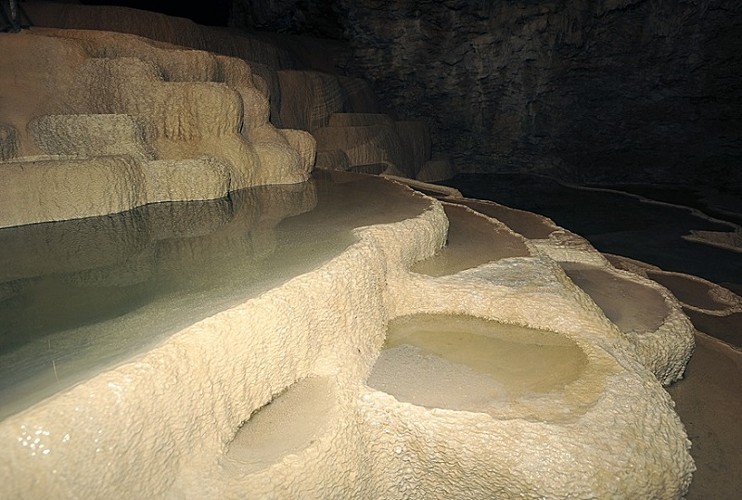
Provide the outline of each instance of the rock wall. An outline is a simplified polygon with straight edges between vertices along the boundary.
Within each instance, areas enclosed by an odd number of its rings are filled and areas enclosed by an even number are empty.
[[[366,80],[340,74],[351,56],[347,43],[314,38],[281,36],[265,32],[258,33],[235,29],[200,26],[188,20],[135,9],[41,2],[30,2],[25,7],[35,26],[74,29],[76,34],[64,35],[73,38],[90,37],[88,30],[102,30],[132,34],[179,46],[187,53],[186,48],[205,50],[218,54],[219,65],[226,66],[232,77],[223,83],[240,86],[246,114],[253,117],[248,126],[253,139],[262,142],[273,139],[270,127],[260,126],[266,120],[280,129],[290,143],[301,142],[298,148],[304,159],[315,159],[309,154],[315,145],[308,143],[299,131],[287,132],[286,129],[297,129],[313,134],[320,139],[316,145],[318,167],[328,169],[382,172],[427,180],[440,180],[454,176],[453,166],[445,155],[431,156],[429,129],[424,121],[408,119],[399,114],[396,121],[387,117],[388,126],[381,135],[373,128],[360,129],[349,125],[332,124],[333,114],[378,113],[377,99]],[[0,132],[0,159],[13,146],[12,137]],[[129,41],[123,49],[107,49],[118,55],[123,50],[139,57],[142,51]],[[400,147],[405,151],[392,162],[387,151],[390,144]],[[166,58],[154,57],[156,65],[167,65]],[[248,77],[243,81],[233,75],[244,74],[246,69]],[[269,97],[269,107],[262,106],[263,97]],[[260,90],[259,103],[253,98],[256,90]],[[283,8],[285,4],[279,3],[274,8]]]
[[[522,170],[547,172],[572,181],[704,181],[724,187],[742,183],[737,167],[741,153],[742,75],[742,3],[724,0],[678,1],[646,0],[466,2],[458,1],[401,0],[397,2],[336,0],[331,7],[355,53],[347,70],[370,81],[388,109],[407,116],[431,116],[436,149],[448,151],[461,168],[481,171]],[[259,9],[282,9],[288,3],[298,11],[287,30],[317,32],[325,25],[305,19],[312,15],[311,1],[275,2],[236,0],[235,4],[250,4]],[[260,16],[262,29],[276,29],[277,12]],[[324,36],[332,36],[333,30],[325,29]]]

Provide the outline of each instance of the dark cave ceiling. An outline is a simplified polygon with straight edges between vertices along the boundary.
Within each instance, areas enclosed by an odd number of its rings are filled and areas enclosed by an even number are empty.
[[[216,26],[228,26],[232,0],[213,0],[203,3],[196,3],[168,0],[82,0],[78,3],[85,5],[110,5],[123,6],[146,10],[189,19],[200,24]]]

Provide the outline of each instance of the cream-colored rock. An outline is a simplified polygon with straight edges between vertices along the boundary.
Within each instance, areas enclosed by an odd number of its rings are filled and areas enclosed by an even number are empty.
[[[5,124],[15,129],[17,133],[17,141],[16,156],[36,155],[41,152],[27,136],[27,124],[35,116],[63,113],[67,107],[64,103],[71,90],[71,84],[88,56],[80,44],[70,40],[64,40],[52,37],[37,36],[28,32],[0,37],[0,50],[4,55],[0,60],[0,116]]]
[[[477,224],[518,244],[517,250],[434,278],[410,271],[413,265],[442,249],[450,230],[442,205],[429,198],[426,209],[398,223],[376,224],[365,220],[352,243],[333,258],[255,296],[228,304],[133,357],[0,421],[0,497],[81,497],[190,498],[221,497],[325,498],[496,497],[588,497],[674,498],[685,494],[693,471],[686,434],[662,385],[680,376],[690,354],[679,306],[660,291],[662,324],[654,331],[623,331],[595,299],[576,285],[560,266],[620,276],[585,240],[557,228],[531,243],[514,236],[499,222],[478,217]],[[171,197],[217,196],[229,188],[272,182],[301,182],[311,167],[311,140],[301,133],[278,131],[264,123],[267,89],[290,126],[323,134],[325,159],[342,154],[351,169],[377,165],[400,174],[407,168],[394,125],[326,127],[333,112],[350,111],[343,80],[316,73],[301,82],[296,71],[276,74],[264,67],[254,69],[265,84],[247,75],[244,65],[202,52],[182,51],[126,36],[117,47],[116,35],[73,33],[64,40],[24,33],[18,38],[30,53],[5,44],[11,79],[0,70],[0,97],[11,96],[24,86],[15,83],[16,65],[30,54],[41,57],[22,70],[39,100],[0,100],[3,122],[19,131],[18,150],[25,159],[0,163],[0,218],[36,222],[52,217],[116,211]],[[578,350],[585,366],[559,388],[521,393],[505,401],[486,401],[478,408],[427,407],[403,401],[368,385],[391,319],[418,314],[461,315],[542,330]],[[288,188],[282,200],[260,205],[260,196],[234,194],[196,225],[184,213],[181,223],[133,227],[101,245],[104,251],[92,268],[78,263],[61,278],[83,289],[153,280],[178,283],[178,265],[157,267],[157,259],[168,253],[194,266],[203,255],[218,254],[217,263],[229,280],[242,280],[250,266],[236,268],[233,256],[250,248],[257,260],[281,247],[273,231],[248,231],[307,208],[308,190]],[[105,146],[127,156],[30,160],[39,151],[25,132],[36,117],[67,113],[135,117],[155,160],[139,163],[124,143]],[[202,31],[183,19],[157,31],[134,15],[111,24],[195,45],[206,43]],[[91,148],[75,133],[73,118],[48,128],[56,136],[37,140],[58,154],[90,154]],[[290,413],[276,426],[264,425],[270,402]],[[56,9],[57,14],[78,12],[82,23],[99,23],[81,5]],[[150,321],[138,321],[135,332],[146,337],[163,333]],[[248,50],[216,29],[212,34],[231,50]],[[281,51],[265,51],[264,63],[275,69]],[[214,231],[225,232],[226,241],[213,246],[205,236]],[[0,296],[14,299],[20,290],[2,283]],[[242,214],[239,203],[259,205],[263,210]],[[249,437],[276,436],[260,448]],[[220,279],[205,268],[199,280]],[[297,101],[304,90],[313,97],[308,104]],[[70,63],[63,68],[43,68],[61,60]],[[5,279],[26,277],[12,271]],[[643,287],[645,282],[620,275]],[[137,136],[130,126],[124,137]],[[44,272],[59,272],[52,264]]]
[[[501,206],[493,202],[465,199],[455,196],[448,196],[445,200],[473,208],[486,215],[505,220],[508,226],[530,236],[529,248],[560,263],[567,273],[591,298],[602,312],[622,333],[629,342],[636,358],[652,371],[663,385],[668,385],[682,378],[687,361],[692,353],[694,328],[677,299],[664,287],[647,278],[647,272],[636,273],[642,264],[637,262],[631,272],[626,272],[613,266],[612,261],[594,249],[584,238],[558,227],[550,219],[530,213]]]
[[[134,33],[162,41],[199,49],[206,49],[233,57],[216,56],[216,64],[210,54],[198,51],[185,51],[167,43],[156,44],[136,36],[79,30],[50,30],[54,35],[85,41],[92,56],[110,58],[133,57],[144,60],[161,69],[164,79],[171,81],[224,81],[241,93],[245,104],[244,126],[246,130],[259,125],[263,117],[267,118],[265,102],[253,98],[255,89],[239,88],[241,84],[229,76],[240,58],[249,61],[257,74],[252,75],[252,85],[264,96],[273,96],[272,111],[275,119],[280,123],[282,114],[289,117],[284,122],[285,126],[307,130],[326,123],[327,117],[333,112],[342,110],[345,104],[350,111],[372,111],[375,107],[373,96],[367,83],[362,80],[313,72],[293,75],[285,74],[281,85],[274,69],[295,67],[296,63],[288,54],[274,45],[237,31],[212,28],[198,27],[185,20],[176,20],[156,14],[123,9],[105,11],[79,6],[38,5],[31,10],[43,25],[92,29],[96,27]],[[119,11],[128,18],[124,20],[111,13]],[[300,109],[309,101],[314,102],[306,110]],[[280,85],[285,86],[283,98]],[[154,29],[153,25],[161,26],[161,30]]]
[[[630,343],[637,359],[653,372],[664,386],[682,378],[685,366],[693,350],[693,327],[676,298],[665,288],[646,278],[646,273],[639,275],[615,268],[607,258],[598,252],[583,238],[557,226],[550,219],[523,211],[507,208],[492,202],[447,197],[451,202],[468,206],[487,215],[505,220],[509,227],[531,237],[528,244],[539,253],[557,261],[586,293],[596,302],[598,307],[619,329]]]
[[[231,57],[221,56],[215,56],[219,67],[218,81],[225,83],[239,92],[243,100],[244,113],[243,122],[243,127],[248,130],[259,126],[268,124],[270,109],[269,96],[265,81],[253,74],[252,69],[245,61]]]
[[[125,58],[136,58],[159,68],[163,79],[170,82],[216,82],[223,83],[238,92],[242,100],[242,122],[238,127],[248,133],[258,127],[264,130],[271,127],[268,123],[270,106],[266,96],[267,89],[262,79],[256,80],[249,65],[244,60],[193,50],[183,50],[178,47],[154,42],[130,35],[116,34],[102,32],[67,30],[49,31],[56,36],[92,41],[93,45],[90,50],[94,56],[114,59]],[[272,141],[281,142],[277,135]],[[266,143],[265,133],[260,139]],[[169,111],[174,114],[176,107]],[[195,114],[197,120],[203,118]]]
[[[135,117],[122,114],[103,114],[99,115],[46,115],[33,118],[28,125],[29,133],[36,144],[48,155],[67,155],[81,157],[128,155],[140,161],[146,161],[154,159],[154,153],[146,142],[142,128]]]
[[[307,132],[301,130],[285,129],[280,129],[280,132],[292,148],[297,151],[300,157],[302,169],[308,173],[312,171],[316,161],[316,141],[312,135]]]
[[[25,161],[21,159],[0,164],[0,227],[4,227],[48,221],[62,220],[114,213],[129,210],[146,202],[145,180],[140,164],[129,157],[100,157],[85,159]]]
[[[181,47],[160,42],[125,33],[114,33],[109,31],[44,29],[41,33],[50,36],[80,41],[90,57],[114,59],[127,57],[139,59],[158,68],[163,79],[167,81],[198,82],[216,81],[219,69],[219,65],[214,55],[208,52],[200,50],[185,50]]]
[[[726,316],[737,313],[742,312],[742,298],[730,290],[710,281],[694,276],[676,272],[666,271],[656,266],[622,256],[612,255],[607,255],[608,260],[617,268],[631,272],[641,277],[650,279],[669,289],[685,308],[713,316]]]
[[[61,207],[58,214],[49,210],[53,203],[44,203],[45,208],[16,206],[3,214],[3,226],[102,214],[101,210],[125,210],[150,202],[205,199],[224,196],[228,191],[261,184],[297,183],[305,181],[313,167],[314,141],[298,133],[278,131],[268,123],[269,106],[264,93],[264,79],[254,78],[250,67],[243,61],[198,50],[189,50],[127,34],[74,30],[36,29],[31,32],[0,38],[0,49],[11,55],[0,62],[0,113],[4,118],[1,161],[14,157],[29,162],[43,150],[48,164],[58,157],[91,158],[126,155],[144,164],[154,159],[160,162],[145,168],[149,177],[146,192],[114,194],[113,199],[128,198],[126,203],[75,202],[74,207]],[[16,202],[44,197],[39,193],[33,194],[37,180],[30,178],[24,184],[30,197],[21,198],[9,192],[19,188],[6,185],[1,189]],[[163,164],[187,166],[204,184],[184,179],[184,169],[162,168]],[[1,174],[15,179],[27,172],[16,165]],[[201,172],[193,167],[205,156],[213,158]],[[69,163],[59,167],[68,177],[82,170],[69,169]],[[111,182],[104,193],[122,185]],[[87,180],[80,176],[79,185]]]
[[[275,183],[282,184],[300,183],[307,180],[309,172],[303,159],[297,152],[285,143],[271,142],[261,143],[260,142],[252,146],[258,158],[258,165],[251,170],[254,185],[258,185]]]
[[[686,364],[693,351],[694,345],[694,327],[683,311],[679,302],[668,290],[649,279],[607,265],[601,266],[570,262],[561,264],[569,277],[592,298],[604,313],[626,336],[636,349],[636,355],[642,364],[652,371],[663,385],[668,385],[682,378]]]
[[[144,353],[0,422],[0,491],[9,498],[18,496],[279,497],[408,498],[412,492],[426,496],[519,497],[609,496],[619,491],[631,497],[680,497],[687,489],[693,468],[685,432],[660,384],[636,357],[633,345],[548,257],[512,257],[436,279],[408,271],[411,264],[434,254],[445,242],[448,223],[441,205],[431,199],[426,210],[401,222],[367,226],[354,232],[357,241],[329,262],[266,292],[192,324]],[[580,376],[560,390],[522,396],[483,412],[415,406],[363,385],[379,354],[390,318],[419,313],[462,314],[546,330],[575,343],[588,361]],[[232,452],[260,409],[290,386],[299,392],[313,376],[328,381],[319,394],[306,393],[306,398],[324,397],[311,428],[290,430],[300,441],[278,441],[261,456],[271,457],[258,468],[240,468]],[[292,401],[305,397],[294,391]]]
[[[177,160],[164,160],[150,161],[142,164],[142,170],[144,174],[146,186],[146,198],[148,203],[154,203],[168,201],[183,201],[203,199],[216,199],[229,195],[231,182],[229,166],[222,161],[212,157],[204,157],[199,159]]]

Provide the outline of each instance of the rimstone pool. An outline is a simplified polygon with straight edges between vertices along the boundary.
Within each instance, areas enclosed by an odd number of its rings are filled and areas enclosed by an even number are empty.
[[[464,199],[459,191],[420,182],[454,175],[454,163],[434,154],[427,120],[381,114],[369,82],[310,70],[269,40],[227,30],[202,29],[185,20],[77,5],[59,10],[34,1],[32,29],[0,35],[0,227],[0,307],[0,498],[583,498],[677,498],[686,495],[695,468],[688,435],[665,388],[683,377],[694,343],[693,328],[676,298],[649,278],[658,272],[670,286],[690,287],[662,271],[599,253],[588,241],[541,216],[486,201]],[[618,238],[603,231],[635,228],[631,203],[612,204],[593,227],[604,244]],[[739,234],[710,223],[683,241],[733,243]],[[725,298],[723,311],[700,302],[693,313],[706,316],[738,309],[731,296],[709,287],[708,299]],[[532,196],[515,177],[498,187],[540,204],[550,189]],[[406,176],[416,180],[312,171],[317,167]],[[656,239],[657,225],[650,219],[629,240]],[[663,245],[643,241],[641,255],[665,254]],[[109,30],[144,30],[159,41]],[[580,219],[590,214],[567,206]],[[57,23],[77,29],[43,28]],[[678,214],[664,211],[671,224]]]
[[[572,341],[552,332],[489,321],[474,317],[434,314],[405,316],[391,320],[383,349],[368,380],[370,386],[394,395],[397,399],[422,406],[485,412],[519,398],[561,390],[581,376],[587,364],[585,353]]]
[[[439,202],[396,182],[368,175],[317,171],[307,184],[247,189],[213,202],[154,204],[120,215],[3,229],[2,325],[0,436],[0,490],[5,496],[254,497],[408,498],[414,494],[457,498],[603,496],[619,491],[638,497],[678,497],[687,489],[693,469],[686,433],[663,386],[681,377],[692,347],[692,330],[671,296],[662,291],[652,319],[627,330],[601,299],[605,278],[615,277],[610,264],[588,245],[529,238],[459,203]],[[512,228],[540,227],[534,218],[517,225],[518,213],[510,211]],[[628,278],[627,289],[647,285]],[[569,258],[558,263],[550,254]]]
[[[232,193],[229,198],[214,201],[153,204],[123,214],[0,229],[0,420],[104,368],[140,353],[188,325],[263,292],[330,260],[354,241],[353,228],[397,221],[423,211],[428,204],[401,185],[348,174],[319,172],[306,184],[256,187]]]

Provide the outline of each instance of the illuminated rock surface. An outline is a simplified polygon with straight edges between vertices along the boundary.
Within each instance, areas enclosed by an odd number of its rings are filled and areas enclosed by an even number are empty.
[[[629,271],[637,277],[649,278],[668,288],[675,296],[697,331],[695,338],[697,345],[683,379],[668,388],[693,443],[691,453],[698,467],[688,494],[688,499],[735,498],[740,488],[740,480],[731,472],[740,468],[740,437],[738,421],[742,389],[742,323],[739,255],[733,248],[717,245],[715,241],[687,238],[688,234],[701,228],[733,235],[739,228],[733,221],[733,200],[708,198],[708,193],[700,191],[699,211],[667,203],[682,203],[696,198],[677,188],[639,185],[625,186],[631,194],[603,189],[595,190],[566,185],[540,177],[493,175],[461,179],[453,184],[470,196],[490,196],[507,204],[545,213],[591,239],[605,251],[621,253],[656,264],[652,265],[618,255],[605,254],[609,262],[618,269]],[[543,229],[528,234],[537,244],[556,229],[554,222],[544,216],[506,207],[487,201],[469,201],[465,199],[459,202],[492,212],[524,235],[536,227],[540,217]],[[659,341],[662,328],[652,335],[641,335],[648,340],[654,335]],[[648,196],[664,203],[658,203],[642,196]],[[708,213],[722,219],[710,219]]]
[[[0,170],[0,227],[100,215],[123,211],[154,202],[221,198],[229,192],[255,185],[296,183],[305,181],[314,163],[314,141],[297,133],[282,134],[268,123],[268,99],[259,89],[265,82],[253,77],[249,65],[201,51],[186,50],[127,34],[93,31],[38,29],[0,38],[0,50],[9,56],[0,60],[0,105],[4,134]]]
[[[253,188],[234,193],[230,199],[184,204],[159,204],[141,208],[131,213],[50,224],[32,225],[1,230],[0,282],[7,286],[9,296],[0,305],[0,398],[3,402],[0,417],[77,381],[94,371],[149,347],[185,325],[206,317],[234,302],[245,300],[319,265],[353,243],[351,231],[355,226],[398,220],[427,206],[421,199],[411,199],[405,188],[385,184],[380,179],[352,178],[333,183],[330,176],[317,174],[311,183]]]
[[[260,105],[260,117],[270,109],[271,123],[283,129],[297,129],[318,134],[319,165],[327,169],[363,171],[366,165],[382,165],[387,174],[399,174],[428,181],[435,181],[449,178],[455,174],[455,166],[442,154],[432,155],[430,133],[426,121],[405,119],[395,120],[382,113],[368,81],[335,73],[340,66],[347,66],[351,54],[340,44],[304,38],[290,39],[265,33],[249,33],[234,29],[199,26],[188,20],[127,8],[33,2],[26,7],[36,25],[81,30],[107,30],[134,34],[169,44],[222,54],[216,58],[232,60],[238,58],[248,63],[253,77],[249,85],[257,88],[262,95],[270,97],[270,105]],[[361,127],[353,117],[349,122],[331,124],[334,114],[345,118],[357,115],[372,115],[383,116],[389,127],[368,123]],[[246,108],[255,108],[254,100],[247,98],[241,90]],[[251,114],[246,109],[245,120],[249,124]],[[350,159],[343,155],[349,151]],[[157,64],[164,62],[160,57]]]

